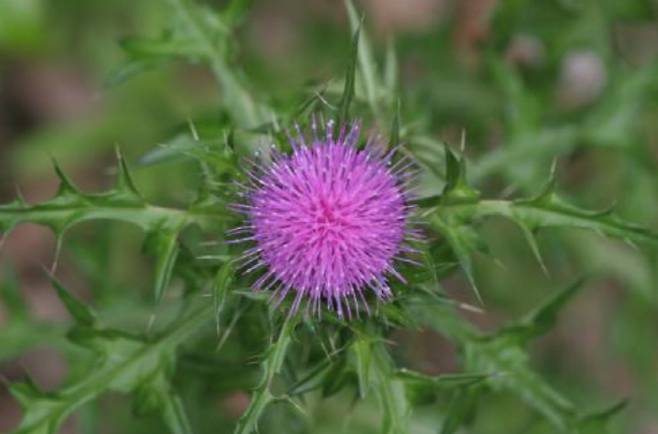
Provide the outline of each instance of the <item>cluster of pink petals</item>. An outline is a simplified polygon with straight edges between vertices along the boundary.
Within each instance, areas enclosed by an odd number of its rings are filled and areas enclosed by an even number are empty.
[[[322,299],[340,317],[352,317],[352,307],[358,316],[360,303],[368,309],[363,292],[369,288],[381,300],[392,296],[386,275],[392,275],[404,281],[394,268],[394,262],[405,249],[403,242],[416,233],[407,227],[410,210],[405,181],[411,163],[404,158],[392,163],[393,151],[377,150],[372,139],[363,150],[357,148],[361,128],[357,122],[334,138],[332,122],[320,138],[315,130],[311,143],[307,144],[301,134],[290,142],[294,151],[289,155],[274,153],[271,162],[263,166],[255,164],[250,174],[251,184],[246,195],[246,203],[233,206],[247,216],[247,224],[233,230],[233,234],[247,233],[240,241],[256,242],[244,255],[245,267],[249,273],[263,268],[263,273],[253,285],[256,289],[273,291],[273,296],[279,304],[291,291],[295,293],[292,311],[296,311],[303,299],[314,312],[319,312]]]

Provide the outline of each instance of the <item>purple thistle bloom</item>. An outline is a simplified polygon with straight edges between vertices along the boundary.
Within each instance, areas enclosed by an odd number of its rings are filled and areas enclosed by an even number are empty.
[[[403,241],[415,233],[406,226],[410,211],[405,183],[411,164],[406,158],[391,164],[393,153],[374,149],[372,139],[363,151],[356,148],[360,133],[358,123],[353,123],[348,132],[344,127],[337,139],[333,135],[333,122],[328,122],[325,137],[317,138],[317,128],[313,124],[314,138],[308,146],[301,135],[290,139],[293,150],[290,156],[275,152],[270,163],[265,166],[255,164],[249,175],[253,183],[246,195],[247,203],[233,207],[246,215],[248,224],[233,230],[232,234],[249,233],[247,237],[236,241],[255,241],[255,247],[248,249],[243,258],[247,273],[264,267],[265,273],[253,284],[256,289],[275,289],[272,296],[278,305],[292,289],[296,293],[291,312],[296,311],[304,297],[315,313],[320,311],[321,300],[325,299],[329,307],[342,318],[345,310],[351,318],[351,302],[358,316],[359,299],[368,311],[363,292],[370,288],[380,300],[389,299],[391,292],[386,275],[390,274],[404,281],[394,268],[394,260],[400,252],[413,250],[403,246]]]

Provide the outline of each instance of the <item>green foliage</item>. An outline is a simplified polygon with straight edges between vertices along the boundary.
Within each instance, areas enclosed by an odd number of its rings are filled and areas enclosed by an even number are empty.
[[[29,222],[47,226],[55,233],[59,244],[68,230],[77,224],[91,220],[116,220],[135,224],[147,232],[147,243],[156,258],[154,291],[156,300],[160,299],[170,279],[178,251],[177,236],[184,227],[193,224],[211,226],[225,213],[224,208],[215,203],[200,204],[184,210],[154,206],[147,203],[137,190],[122,156],[117,151],[117,176],[114,188],[104,193],[87,194],[78,190],[55,162],[54,166],[60,185],[57,194],[51,199],[45,202],[36,204],[28,204],[20,197],[10,204],[0,205],[0,229],[7,235],[17,224]]]
[[[443,235],[452,248],[473,287],[477,292],[471,255],[476,252],[488,253],[486,245],[475,230],[474,223],[487,216],[501,216],[512,220],[520,227],[538,261],[545,268],[534,234],[541,228],[552,227],[570,227],[590,230],[600,234],[619,238],[628,242],[658,243],[658,234],[645,227],[627,222],[614,215],[614,206],[601,211],[586,210],[570,204],[558,196],[556,190],[555,163],[551,172],[551,178],[541,192],[533,198],[512,200],[481,200],[479,192],[467,185],[465,160],[456,156],[452,151],[446,148],[446,182],[444,190],[440,196],[417,200],[419,205],[428,208],[427,214],[434,229]]]
[[[137,413],[159,411],[172,433],[186,434],[191,432],[182,402],[169,381],[175,364],[175,352],[177,347],[208,321],[211,311],[207,305],[197,305],[189,308],[161,334],[148,339],[99,326],[94,314],[88,306],[74,298],[58,281],[52,280],[58,295],[74,319],[74,327],[69,333],[69,338],[73,343],[93,352],[96,360],[90,367],[89,371],[81,380],[68,385],[53,393],[42,392],[32,382],[18,383],[11,385],[11,391],[26,411],[16,433],[55,434],[63,422],[72,412],[91,400],[108,391],[135,393],[136,399],[135,406]]]
[[[655,271],[655,250],[636,261],[642,251],[626,252],[623,242],[649,250],[658,243],[658,232],[631,222],[655,219],[656,165],[643,145],[645,136],[638,118],[645,116],[657,88],[655,60],[633,69],[617,63],[610,51],[607,20],[644,14],[648,5],[602,8],[593,2],[502,2],[491,14],[492,36],[484,45],[478,74],[458,65],[447,24],[426,36],[406,36],[386,44],[384,56],[378,38],[367,34],[369,17],[349,0],[345,1],[346,27],[334,35],[340,56],[333,56],[325,34],[320,49],[329,51],[330,76],[301,89],[291,89],[292,77],[276,81],[277,71],[248,50],[238,52],[241,30],[253,1],[231,0],[220,12],[193,0],[166,0],[156,7],[166,9],[166,21],[155,35],[145,30],[120,41],[125,61],[109,76],[110,92],[133,91],[129,82],[145,71],[180,68],[182,61],[208,68],[220,93],[211,110],[201,104],[177,125],[165,125],[173,133],[140,155],[140,180],[151,178],[153,197],[185,206],[160,206],[136,184],[123,156],[117,151],[116,182],[105,193],[83,193],[55,162],[59,188],[54,197],[41,203],[28,203],[21,197],[0,206],[0,233],[6,236],[22,223],[48,226],[57,238],[56,257],[69,230],[89,221],[125,222],[145,233],[143,251],[154,266],[147,301],[113,273],[106,254],[119,249],[120,269],[137,258],[111,222],[104,238],[72,236],[81,258],[69,260],[94,273],[91,303],[80,301],[50,272],[50,282],[73,322],[68,331],[33,318],[11,273],[0,282],[0,296],[10,319],[1,331],[0,358],[7,360],[45,343],[63,352],[74,368],[63,386],[51,392],[41,391],[29,378],[9,385],[25,412],[15,434],[55,434],[69,416],[99,407],[99,399],[116,391],[131,399],[136,420],[156,413],[167,431],[178,434],[209,432],[380,432],[389,434],[478,432],[479,423],[488,425],[487,432],[598,434],[612,431],[610,421],[627,405],[617,397],[604,397],[603,410],[590,410],[601,403],[590,403],[539,365],[532,345],[556,327],[561,312],[583,289],[583,279],[556,292],[525,316],[499,324],[498,317],[514,317],[534,301],[548,278],[533,276],[525,258],[528,248],[555,287],[577,275],[619,277],[621,282],[650,281]],[[358,117],[417,164],[420,195],[414,201],[426,241],[414,243],[421,266],[397,264],[406,282],[392,282],[395,298],[387,303],[368,298],[371,314],[348,322],[325,310],[321,317],[289,313],[289,300],[273,310],[268,292],[253,292],[240,264],[241,249],[224,241],[225,231],[239,223],[226,204],[236,201],[236,182],[245,183],[243,155],[260,152],[254,159],[267,161],[270,144],[286,150],[284,129],[309,122],[311,113],[345,122]],[[582,43],[602,56],[610,79],[596,100],[577,110],[562,113],[553,100],[559,60]],[[557,157],[566,164],[582,155],[613,153],[613,168],[626,168],[632,188],[615,206],[597,212],[573,204],[609,201],[611,195],[583,187],[580,195],[572,178],[564,189],[557,187]],[[546,68],[537,71],[513,64],[505,50],[519,31],[533,31],[545,44]],[[553,231],[549,240],[538,236],[549,227],[584,230],[619,240],[597,256],[599,272],[593,273],[581,258],[570,257],[579,241],[568,231]],[[427,373],[423,358],[407,354],[406,345],[422,354],[415,340],[420,335],[433,346],[441,335],[456,352],[455,372]],[[516,224],[529,247],[518,253],[512,232],[490,235],[483,221],[496,222],[496,216]],[[646,305],[656,301],[649,287],[641,301],[624,315],[656,318]],[[443,287],[462,286],[473,287],[479,307],[457,299]],[[440,138],[453,137],[464,125],[471,138],[467,158],[464,131],[458,154]],[[489,271],[489,263],[504,263],[500,251],[516,256],[504,274]],[[501,129],[502,142],[492,149],[484,148],[488,129]],[[482,333],[472,315],[497,320],[493,330]],[[626,325],[651,343],[650,327]],[[544,14],[557,24],[548,27],[536,18]],[[548,183],[536,192],[552,160]],[[642,280],[624,264],[632,264],[644,273]],[[582,244],[582,256],[593,257],[593,249]],[[515,432],[508,427],[509,421],[526,424]],[[505,415],[495,406],[511,399]],[[641,360],[654,367],[654,355]],[[256,77],[272,74],[263,84]],[[91,433],[102,423],[92,421]]]

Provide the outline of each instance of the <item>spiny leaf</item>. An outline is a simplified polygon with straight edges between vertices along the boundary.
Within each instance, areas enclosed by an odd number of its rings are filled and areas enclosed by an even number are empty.
[[[339,357],[331,363],[329,371],[326,373],[325,380],[322,390],[322,396],[326,398],[332,396],[340,391],[347,384],[354,381],[354,376],[348,367],[347,361],[347,357]]]
[[[394,364],[389,353],[384,345],[382,341],[372,341],[372,357],[371,372],[374,390],[380,402],[382,417],[382,423],[381,432],[388,434],[401,434],[410,433],[409,428],[410,403],[408,402],[403,383],[399,380],[393,379]]]
[[[399,68],[395,45],[392,40],[390,40],[387,47],[383,78],[385,89],[392,101],[393,100],[398,86],[398,82]]]
[[[444,145],[446,164],[446,183],[440,199],[444,204],[461,203],[468,203],[477,201],[480,195],[478,191],[469,186],[466,177],[466,166],[464,156],[458,156],[446,145]]]
[[[603,434],[608,432],[607,426],[612,418],[624,409],[628,404],[628,400],[622,400],[607,408],[581,417],[577,424],[577,430],[578,434]]]
[[[59,298],[65,306],[70,315],[73,317],[77,324],[81,326],[92,327],[96,322],[96,317],[92,310],[85,304],[81,302],[69,293],[55,277],[49,274],[50,280],[57,292]]]
[[[463,348],[466,370],[480,372],[494,371],[502,373],[486,380],[486,385],[494,390],[503,390],[508,391],[518,396],[529,405],[534,408],[559,429],[565,430],[572,425],[575,414],[575,409],[573,404],[559,393],[539,375],[530,368],[526,352],[516,343],[516,339],[505,336],[466,342]]]
[[[91,220],[115,220],[131,223],[140,227],[149,235],[148,239],[155,242],[154,251],[157,255],[155,293],[156,299],[160,298],[169,281],[178,249],[176,238],[179,232],[185,227],[192,224],[212,226],[217,218],[225,214],[218,206],[195,206],[189,210],[167,208],[150,205],[138,194],[123,158],[118,153],[118,165],[117,188],[104,193],[86,194],[79,192],[56,165],[56,170],[63,186],[58,194],[50,200],[35,204],[27,204],[19,199],[0,206],[0,228],[6,233],[19,223],[29,222],[49,226],[55,233],[59,247],[67,229],[79,223]]]
[[[342,97],[339,106],[339,121],[337,125],[338,128],[346,122],[349,118],[349,111],[351,103],[354,97],[355,89],[355,81],[359,44],[359,40],[361,29],[361,24],[359,24],[354,32],[352,40],[352,49],[350,57],[350,61],[347,68],[345,78],[345,83]]]
[[[170,429],[172,434],[192,434],[192,429],[189,421],[182,401],[177,393],[172,387],[170,382],[164,369],[158,369],[152,376],[148,378],[140,385],[136,388],[134,411],[139,416],[160,411],[164,422]]]
[[[346,0],[345,3],[351,30],[356,33],[360,32],[360,37],[356,37],[357,51],[354,55],[358,57],[358,70],[364,90],[369,104],[372,111],[376,116],[380,111],[378,100],[378,94],[380,86],[377,74],[377,67],[367,35],[362,29],[363,25],[363,17],[359,18],[357,11],[352,0]]]
[[[501,375],[487,379],[486,384],[495,390],[507,390],[516,394],[542,414],[558,428],[565,431],[574,426],[578,418],[576,407],[530,368],[527,354],[523,348],[531,338],[546,333],[555,323],[558,312],[577,292],[582,286],[582,281],[578,281],[551,297],[537,309],[522,319],[489,336],[467,342],[464,346],[466,369],[471,371],[500,372]]]
[[[486,245],[472,226],[463,224],[455,219],[449,219],[445,220],[435,216],[431,221],[434,228],[444,236],[450,245],[454,253],[456,258],[463,270],[480,304],[484,304],[478,288],[474,274],[474,270],[472,258],[472,254],[476,252],[486,252]]]
[[[325,358],[313,368],[303,377],[288,389],[288,394],[292,396],[305,393],[323,386],[325,383],[325,379],[332,369],[332,362],[330,358]]]
[[[531,198],[526,200],[519,200],[519,202],[525,202],[529,203],[542,204],[549,203],[556,198],[557,174],[557,159],[554,159],[551,165],[551,168],[549,174],[549,178],[542,188],[538,194]]]
[[[469,386],[481,382],[491,375],[490,374],[474,373],[445,374],[437,376],[431,376],[406,369],[401,369],[395,374],[400,378],[408,382],[415,383],[413,382],[426,384],[438,389],[448,389]]]
[[[483,248],[481,240],[475,231],[473,223],[486,216],[497,215],[509,218],[520,226],[533,252],[544,270],[546,269],[534,237],[534,232],[540,228],[557,226],[589,229],[599,233],[627,240],[658,244],[658,234],[646,228],[622,220],[614,215],[614,206],[600,211],[591,211],[582,209],[567,203],[559,197],[555,191],[555,163],[553,164],[550,178],[543,190],[533,198],[512,201],[479,199],[479,194],[465,185],[464,160],[457,157],[446,147],[446,185],[439,203],[435,205],[431,198],[419,203],[435,207],[434,215],[430,217],[431,226],[446,237],[473,287],[475,287],[471,254]]]
[[[142,198],[135,185],[126,162],[118,146],[115,149],[117,164],[116,186],[115,186],[116,190],[135,196],[136,199],[142,199]]]
[[[368,390],[371,385],[371,380],[370,373],[372,354],[372,342],[371,342],[365,338],[359,338],[350,346],[355,358],[356,372],[358,380],[358,385],[359,395],[361,399],[365,398]]]
[[[52,163],[55,173],[59,180],[59,186],[57,196],[62,196],[70,194],[76,196],[82,196],[82,195],[73,183],[63,171],[55,159],[53,157]]]
[[[551,329],[555,324],[557,319],[557,315],[561,308],[573,298],[583,286],[584,280],[580,279],[552,296],[540,306],[521,320],[509,326],[502,329],[499,334],[507,333],[519,339],[524,343],[535,337],[543,335]]]
[[[156,257],[155,272],[154,293],[156,302],[160,301],[170,281],[175,263],[179,252],[178,239],[178,235],[182,226],[176,227],[158,227],[148,233],[145,243],[145,247],[150,253]]]
[[[232,283],[234,270],[231,262],[227,261],[220,268],[214,280],[212,288],[212,295],[216,326],[218,335],[219,337],[220,325],[220,316],[225,304],[228,291]]]
[[[433,310],[417,307],[422,310],[416,313],[429,325],[441,333],[445,334],[461,348],[464,360],[464,372],[494,372],[498,374],[486,377],[481,384],[494,390],[508,392],[517,396],[540,413],[559,430],[563,432],[574,432],[581,417],[578,413],[574,404],[557,391],[537,373],[531,368],[527,353],[524,348],[529,336],[535,336],[551,325],[557,312],[578,290],[579,284],[574,284],[553,296],[537,310],[517,322],[505,327],[498,332],[487,336],[480,336],[474,330],[471,324],[446,306],[439,315]]]
[[[390,140],[390,146],[396,146],[400,144],[400,101],[398,98],[397,102],[391,129]]]
[[[527,242],[530,247],[533,254],[540,266],[545,275],[549,276],[549,273],[542,256],[534,233],[525,223],[521,221],[517,221],[517,223],[521,229]]]
[[[496,215],[507,217],[514,221],[520,222],[532,230],[548,227],[569,227],[587,229],[603,234],[623,239],[653,244],[658,244],[658,233],[642,226],[627,222],[617,217],[608,209],[601,211],[591,211],[576,207],[567,203],[554,194],[548,200],[545,195],[541,200],[525,201],[483,200],[470,204],[454,204],[441,207],[436,211],[442,215],[457,218],[463,221],[473,221],[487,216]]]
[[[473,389],[459,389],[452,398],[445,412],[446,416],[441,427],[440,434],[454,434],[466,421],[472,417],[477,403],[478,395],[477,391]]]
[[[201,10],[200,6],[186,0],[169,0],[172,11],[180,21],[182,26],[185,30],[185,34],[189,35],[196,48],[202,50],[204,59],[208,62],[217,80],[223,95],[223,105],[241,128],[251,128],[269,121],[271,110],[255,102],[253,95],[249,93],[235,73],[234,68],[230,68],[227,63],[227,51],[221,48],[232,34],[230,27],[225,29],[218,36],[217,25],[223,21],[219,18],[212,20],[207,19],[211,11]],[[233,0],[239,3],[243,0]]]
[[[162,380],[168,378],[177,346],[188,339],[191,334],[204,325],[212,318],[212,308],[204,303],[192,307],[178,320],[171,324],[168,329],[153,340],[149,341],[115,330],[103,330],[86,326],[78,327],[78,337],[84,337],[87,347],[94,349],[98,355],[98,361],[90,371],[78,381],[67,385],[56,392],[45,394],[28,385],[12,384],[12,393],[16,394],[24,408],[24,416],[15,434],[55,434],[63,420],[78,408],[106,391],[133,392],[150,381],[160,382],[158,387],[162,387]],[[162,410],[165,421],[175,433],[189,433],[177,427],[182,420],[170,412],[180,412],[183,408],[174,402],[164,401]]]
[[[280,372],[288,350],[292,338],[292,334],[297,320],[292,316],[288,316],[282,326],[277,341],[266,351],[262,364],[261,362],[262,376],[260,382],[252,394],[250,404],[238,421],[234,433],[237,434],[247,434],[256,431],[259,418],[265,409],[275,398],[271,391],[271,384],[276,374]]]
[[[132,37],[124,38],[120,43],[121,47],[125,53],[129,55],[131,59],[161,59],[167,57],[185,57],[192,60],[201,58],[205,54],[190,38],[177,37],[171,32],[164,32],[159,38],[150,38]]]

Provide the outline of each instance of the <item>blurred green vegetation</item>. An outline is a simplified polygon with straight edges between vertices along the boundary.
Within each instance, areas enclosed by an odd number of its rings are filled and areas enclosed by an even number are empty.
[[[280,129],[315,112],[331,112],[340,105],[350,58],[352,25],[342,2],[289,0],[234,2],[35,0],[2,0],[0,12],[0,203],[13,201],[16,184],[29,202],[46,199],[58,189],[51,158],[86,192],[107,191],[115,176],[114,150],[118,145],[131,168],[135,184],[150,203],[181,208],[195,199],[204,178],[190,131],[197,131],[203,141],[221,146],[230,141],[240,157],[283,137]],[[588,209],[605,209],[613,203],[622,218],[656,229],[658,220],[658,5],[650,0],[416,0],[405,2],[368,0],[357,5],[364,17],[351,113],[385,136],[397,120],[399,136],[421,166],[420,195],[440,195],[446,180],[444,143],[457,150],[464,133],[468,181],[489,198],[528,197],[542,190],[555,160],[559,195]],[[377,339],[349,347],[349,363],[375,366],[368,376],[376,387],[389,383],[376,375],[393,375],[393,362],[432,375],[463,371],[491,372],[491,356],[512,372],[455,393],[419,389],[418,394],[438,394],[438,404],[416,405],[406,427],[409,433],[447,432],[451,416],[464,433],[553,433],[572,413],[583,417],[628,399],[627,406],[610,420],[610,433],[658,433],[658,257],[656,250],[577,229],[548,228],[536,238],[548,273],[544,272],[518,226],[495,216],[477,228],[491,251],[473,256],[473,278],[484,301],[483,313],[460,312],[470,323],[468,330],[441,306],[419,326],[390,334],[392,362]],[[208,250],[200,229],[185,228],[172,284],[160,304],[153,301],[153,274],[164,266],[151,258],[163,243],[127,224],[90,221],[70,229],[63,244],[57,277],[91,306],[104,324],[134,334],[175,336],[156,349],[129,335],[86,344],[127,360],[148,346],[157,387],[138,389],[139,372],[130,372],[97,400],[85,402],[62,430],[74,433],[161,433],[177,425],[177,405],[185,407],[193,432],[232,432],[259,379],[259,358],[276,336],[273,320],[246,302],[236,302],[222,317],[233,334],[219,352],[212,322],[193,338],[183,332],[180,295],[188,285],[206,287],[216,271],[213,264],[198,268],[191,258]],[[86,377],[89,366],[112,369],[64,338],[71,322],[41,266],[51,264],[56,248],[51,235],[26,224],[9,237],[3,249],[0,288],[0,354],[3,376],[14,383],[30,375],[47,390]],[[260,424],[260,432],[380,433],[381,410],[372,392],[365,403],[354,404],[354,390],[349,389],[322,401],[318,392],[303,396],[303,410],[282,401],[269,406]],[[531,321],[514,324],[540,339],[518,342],[504,329],[582,276],[588,277],[583,287],[561,311],[554,327],[548,332]],[[441,282],[451,300],[478,305],[465,274],[450,266]],[[15,430],[20,420],[16,400],[0,388],[0,430]],[[275,370],[297,380],[304,375],[265,356],[263,364],[275,389],[282,386]],[[236,171],[234,159],[204,156],[223,182]],[[145,408],[134,409],[128,392],[137,388],[140,400],[170,412],[163,418]],[[291,366],[318,349],[305,348],[302,338],[292,341]],[[393,407],[400,403],[402,380],[378,398]],[[562,427],[564,432],[603,433],[603,428],[585,418],[579,428]],[[462,335],[477,329],[498,334],[460,346]],[[327,331],[305,332],[324,345],[338,326],[330,324]],[[445,239],[431,235],[440,256],[450,257]],[[346,374],[331,372],[331,381],[354,381]],[[354,325],[356,335],[370,337],[371,330]],[[213,315],[208,304],[192,314]],[[39,369],[43,365],[56,366],[60,358],[65,369]],[[31,411],[47,408],[51,402],[41,401]],[[231,221],[216,224],[222,232]],[[515,383],[516,370],[526,376]]]

